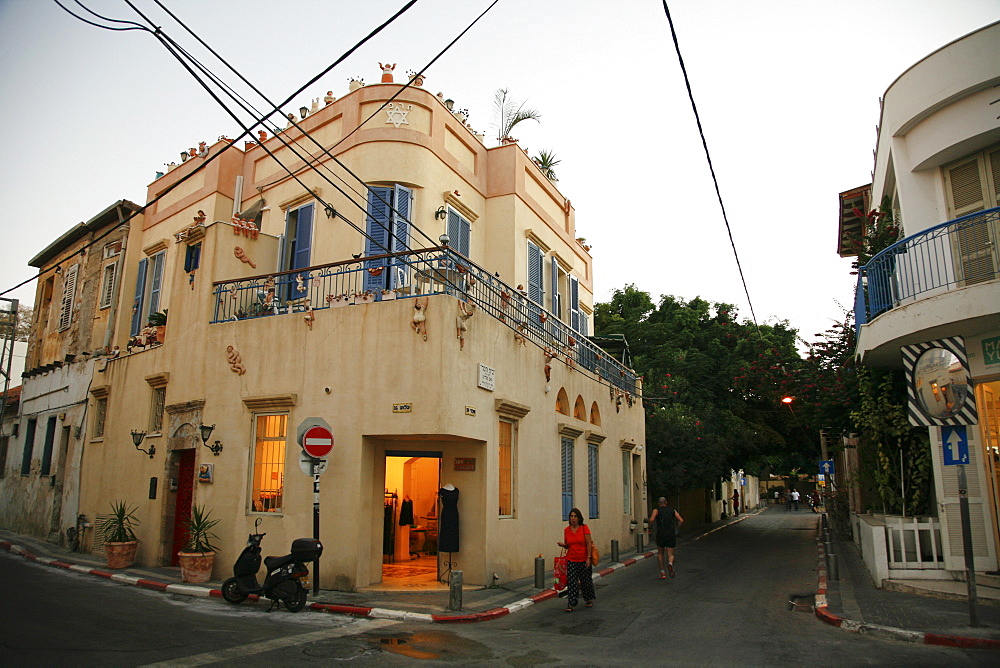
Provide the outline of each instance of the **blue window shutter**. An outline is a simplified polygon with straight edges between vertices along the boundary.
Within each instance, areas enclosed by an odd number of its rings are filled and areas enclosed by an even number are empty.
[[[576,277],[570,276],[570,308],[571,320],[570,324],[573,330],[580,331],[580,324],[579,295],[579,281]]]
[[[41,464],[40,475],[45,476],[50,475],[53,450],[56,427],[56,417],[53,416],[48,419],[47,423]]]
[[[460,239],[459,251],[462,255],[468,258],[471,251],[470,247],[471,243],[471,226],[469,222],[463,218],[459,218],[461,223],[459,241]]]
[[[528,245],[527,272],[528,292],[529,299],[537,304],[541,305],[544,297],[542,273],[542,254],[540,248],[529,240]]]
[[[449,244],[451,248],[460,253],[461,219],[459,215],[454,211],[449,208],[447,219],[447,234],[449,238]]]
[[[599,485],[598,464],[598,444],[588,443],[588,484],[589,506],[589,518],[594,519],[599,517],[598,489]]]
[[[33,455],[33,450],[37,421],[29,418],[25,431],[22,456],[22,462],[20,471],[21,475],[26,475],[30,474],[30,466]]]
[[[313,217],[315,205],[311,203],[295,209],[295,221],[294,240],[292,246],[292,254],[289,270],[303,269],[311,265],[311,247],[313,232]],[[305,297],[308,293],[308,286],[303,282],[303,289],[299,290],[294,275],[290,280],[289,299],[299,299]]]
[[[199,268],[200,262],[201,243],[187,246],[185,256],[184,272],[190,272]]]
[[[153,256],[153,264],[150,291],[150,297],[149,304],[146,315],[154,313],[160,310],[160,298],[162,286],[165,252],[161,252]]]
[[[148,268],[148,258],[142,258],[138,264],[138,268],[133,306],[133,311],[130,330],[130,336],[134,336],[138,334],[142,326],[143,310],[143,305],[147,272]]]
[[[448,226],[447,233],[450,239],[449,243],[452,249],[464,256],[468,258],[470,251],[470,223],[454,211],[449,209],[448,214]]]
[[[393,253],[405,252],[409,250],[409,234],[412,193],[410,189],[400,185],[395,185],[393,206],[395,210],[392,214],[394,235],[390,242],[390,247]]]
[[[391,253],[390,236],[389,232],[392,224],[391,209],[393,205],[394,188],[386,187],[369,187],[368,215],[366,227],[367,233],[365,248],[365,256],[375,256]],[[384,288],[386,279],[384,275],[373,276],[369,273],[364,274],[364,290],[379,290]],[[365,261],[365,268],[370,269],[386,266],[386,260]]]
[[[394,253],[407,253],[410,249],[410,221],[413,195],[411,189],[397,184],[394,189],[394,211],[392,215],[394,235],[390,242],[390,247]],[[407,262],[410,260],[409,256],[395,257],[391,263],[391,270],[388,279],[390,288],[397,288],[408,284]]]
[[[551,280],[550,284],[551,300],[550,306],[551,312],[556,318],[562,318],[560,297],[558,286],[558,272],[559,268],[558,261],[554,256],[551,259]]]
[[[561,442],[562,470],[562,506],[563,520],[568,521],[569,512],[573,509],[573,441],[568,438],[563,438]]]
[[[291,269],[300,269],[311,266],[311,250],[314,204],[311,203],[302,207],[297,210],[297,215],[295,235],[295,248],[293,262]]]

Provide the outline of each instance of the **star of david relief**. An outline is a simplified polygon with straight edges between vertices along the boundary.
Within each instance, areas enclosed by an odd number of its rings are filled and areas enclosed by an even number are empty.
[[[401,124],[409,124],[407,118],[408,111],[412,109],[412,105],[407,105],[391,103],[386,108],[387,118],[386,123],[391,123],[397,128],[399,128]]]

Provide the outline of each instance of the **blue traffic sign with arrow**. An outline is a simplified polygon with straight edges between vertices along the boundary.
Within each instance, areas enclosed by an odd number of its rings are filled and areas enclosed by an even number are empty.
[[[827,475],[833,475],[835,472],[834,460],[825,460],[819,462],[819,469],[820,473]]]
[[[968,442],[966,426],[951,426],[942,428],[941,432],[945,465],[964,465],[969,464],[969,457]]]

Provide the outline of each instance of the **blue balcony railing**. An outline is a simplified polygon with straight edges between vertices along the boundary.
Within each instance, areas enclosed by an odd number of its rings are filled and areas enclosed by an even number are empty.
[[[1000,207],[962,216],[901,240],[876,255],[865,265],[859,268],[855,300],[855,320],[858,328],[885,312],[916,300],[958,288],[997,279],[1000,248],[997,243],[1000,229]]]
[[[401,253],[394,253],[229,281],[213,283],[214,305],[212,324],[291,314],[303,315],[313,311],[429,295],[449,294],[474,304],[478,309],[508,326],[526,343],[534,343],[553,357],[552,364],[561,363],[589,372],[622,391],[637,396],[636,374],[588,339],[494,275],[449,248],[434,248]]]

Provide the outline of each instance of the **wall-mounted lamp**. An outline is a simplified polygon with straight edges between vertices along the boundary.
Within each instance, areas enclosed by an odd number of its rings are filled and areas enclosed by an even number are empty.
[[[208,426],[210,425],[200,424],[200,435],[204,445],[212,451],[213,455],[218,456],[221,452],[224,446],[217,440],[209,446],[208,441],[215,428],[215,424]]]
[[[303,106],[299,108],[299,110],[301,118],[305,119],[309,113],[309,109],[307,107]]]
[[[148,451],[140,447],[141,444],[146,435],[146,431],[137,431],[133,430],[131,433],[132,439],[136,449],[152,458],[155,453],[155,444],[151,444]]]
[[[447,217],[447,211],[444,205],[435,211],[435,219],[443,219]]]
[[[446,247],[448,246],[450,241],[450,237],[446,234],[442,234],[439,238],[439,242],[442,247]]]

